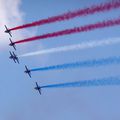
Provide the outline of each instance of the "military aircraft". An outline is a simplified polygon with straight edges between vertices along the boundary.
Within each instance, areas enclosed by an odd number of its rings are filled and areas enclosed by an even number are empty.
[[[8,58],[13,59],[14,62],[16,63],[16,61],[19,65],[19,60],[17,56],[14,52],[9,51],[10,55],[10,57]]]
[[[38,90],[38,91],[41,96],[41,88],[36,81],[36,87],[33,89]]]
[[[9,37],[10,43],[10,44],[8,45],[13,46],[13,47],[16,51],[15,43],[13,42],[12,41]]]
[[[25,64],[25,68],[26,70],[24,72],[29,75],[30,79],[31,77],[31,72],[27,67]]]
[[[5,29],[5,33],[8,33],[12,38],[11,31],[11,30],[6,27],[8,26],[4,25],[6,30]]]

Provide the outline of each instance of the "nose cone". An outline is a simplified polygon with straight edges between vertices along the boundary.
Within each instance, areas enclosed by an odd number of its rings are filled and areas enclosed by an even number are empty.
[[[11,42],[9,45],[10,46],[12,46]]]
[[[11,31],[9,30],[5,30],[6,33],[9,33]]]
[[[36,87],[33,89],[38,90],[38,88]]]

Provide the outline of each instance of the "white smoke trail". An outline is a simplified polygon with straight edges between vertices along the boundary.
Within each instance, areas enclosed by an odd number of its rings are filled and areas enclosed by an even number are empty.
[[[88,42],[84,42],[80,44],[78,44],[66,46],[53,48],[44,50],[40,50],[35,52],[27,53],[24,54],[19,56],[20,57],[25,57],[38,55],[47,54],[59,52],[64,52],[73,50],[77,50],[81,49],[81,50],[85,49],[90,48],[101,46],[104,46],[114,44],[120,43],[120,38],[109,38],[111,39],[104,40],[94,41]]]

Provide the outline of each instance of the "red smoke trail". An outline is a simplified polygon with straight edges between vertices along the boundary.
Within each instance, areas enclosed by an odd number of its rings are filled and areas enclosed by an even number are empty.
[[[37,26],[41,25],[55,22],[60,21],[68,20],[79,16],[85,16],[91,14],[93,14],[99,12],[108,11],[113,9],[120,8],[120,0],[117,0],[113,1],[115,0],[112,1],[107,3],[101,4],[94,6],[92,6],[88,8],[83,9],[76,11],[65,13],[61,15],[55,16],[45,19],[44,19],[31,23],[16,27],[10,29],[11,31],[25,28],[30,27]]]
[[[76,27],[72,29],[68,29],[64,30],[51,33],[45,34],[38,36],[37,36],[30,38],[25,39],[14,42],[15,44],[19,44],[20,43],[33,41],[47,38],[55,37],[71,34],[81,32],[85,32],[90,31],[96,29],[107,27],[118,25],[120,25],[120,18],[112,20],[111,20],[100,22],[94,24],[90,24],[85,26],[80,27]]]

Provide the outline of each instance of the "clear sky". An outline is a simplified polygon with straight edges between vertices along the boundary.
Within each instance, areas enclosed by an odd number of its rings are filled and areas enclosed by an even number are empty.
[[[120,69],[120,65],[111,65],[99,67],[89,68],[81,68],[66,70],[62,70],[38,72],[34,72],[31,79],[26,75],[24,73],[24,65],[28,65],[29,68],[42,67],[52,65],[85,60],[94,59],[104,58],[112,56],[120,56],[120,49],[119,44],[81,50],[78,50],[62,53],[49,54],[31,57],[20,58],[20,65],[14,64],[14,62],[9,59],[9,50],[14,50],[8,46],[7,42],[5,45],[6,48],[2,49],[0,53],[1,76],[0,78],[1,82],[0,87],[0,120],[33,120],[37,119],[48,120],[109,120],[120,120],[120,103],[119,105],[120,98],[119,96],[120,86],[97,87],[71,88],[64,88],[42,89],[42,95],[40,96],[37,91],[34,90],[36,80],[39,85],[43,85],[55,83],[74,82],[74,81],[108,77],[112,76],[116,76],[120,75],[119,71]],[[22,23],[26,23],[49,17],[55,15],[74,10],[90,6],[91,5],[108,1],[110,0],[72,0],[68,1],[62,0],[57,1],[51,0],[22,0],[19,8],[23,15],[22,18]],[[120,37],[120,26],[116,26],[107,28],[100,29],[89,32],[80,33],[54,38],[17,45],[17,49],[16,53],[19,55],[27,52],[31,52],[55,47],[59,47],[65,45],[80,44],[81,42],[85,42],[95,40],[97,41],[110,38]],[[119,17],[120,9],[116,9],[111,11],[84,17],[78,17],[69,21],[59,22],[47,25],[31,28],[26,29],[25,34],[21,38],[31,37],[34,35],[39,35],[44,33],[51,32],[88,24]],[[13,31],[13,37],[14,41],[20,39],[18,34],[22,31],[22,35],[24,33],[22,29],[21,31]],[[13,16],[10,26],[13,27],[21,22],[17,23]]]

